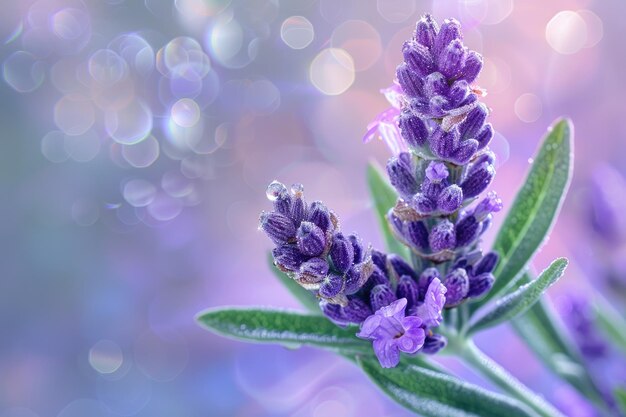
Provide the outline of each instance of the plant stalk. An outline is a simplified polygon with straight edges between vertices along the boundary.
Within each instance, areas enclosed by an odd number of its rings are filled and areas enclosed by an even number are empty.
[[[467,341],[458,351],[458,355],[468,364],[499,387],[515,398],[525,403],[543,417],[566,417],[542,397],[531,390],[492,359],[484,353],[471,341]]]

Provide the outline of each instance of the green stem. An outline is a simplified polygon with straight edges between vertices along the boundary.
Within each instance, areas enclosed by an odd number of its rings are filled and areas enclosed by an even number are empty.
[[[543,417],[564,417],[564,415],[542,397],[531,390],[509,373],[501,366],[481,351],[477,347],[472,341],[468,341],[458,350],[458,354],[470,365],[495,384],[512,396],[527,404]]]

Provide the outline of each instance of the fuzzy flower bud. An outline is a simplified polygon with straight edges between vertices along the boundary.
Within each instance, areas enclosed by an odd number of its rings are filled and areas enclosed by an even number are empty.
[[[260,217],[260,227],[273,242],[278,245],[286,243],[294,238],[296,234],[296,230],[293,221],[289,218],[277,212],[263,212]]]
[[[448,220],[443,220],[438,223],[430,232],[429,241],[431,249],[436,252],[442,251],[448,249],[453,249],[456,244],[456,237],[454,225]]]
[[[324,250],[326,245],[325,234],[320,228],[313,223],[309,222],[302,222],[297,231],[297,241],[298,247],[302,253],[308,256],[319,256]]]
[[[342,273],[346,273],[352,264],[354,259],[354,249],[352,243],[341,233],[336,233],[333,238],[330,254],[331,259],[335,268]]]
[[[445,307],[453,307],[461,303],[468,295],[470,283],[466,270],[462,268],[457,268],[448,273],[444,281],[444,286],[447,288]]]

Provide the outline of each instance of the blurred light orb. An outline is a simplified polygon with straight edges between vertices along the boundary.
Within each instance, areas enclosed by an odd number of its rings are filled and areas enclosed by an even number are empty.
[[[155,64],[155,52],[151,45],[141,35],[134,33],[120,35],[109,44],[109,49],[117,50],[119,54],[126,62],[131,69],[141,76],[147,76],[153,71]]]
[[[110,374],[118,370],[121,366],[124,360],[122,350],[115,342],[103,339],[94,344],[89,351],[88,360],[93,369],[102,374]]]
[[[130,165],[136,168],[145,168],[153,164],[158,159],[160,152],[160,148],[159,143],[154,136],[150,135],[149,137],[139,143],[128,145],[122,145],[122,156]]]
[[[194,124],[190,124],[192,118],[185,118],[183,114],[179,116],[179,122],[182,121],[190,125],[184,126],[175,121],[175,120],[172,114],[166,120],[164,132],[169,144],[173,145],[175,149],[165,149],[166,153],[169,151],[174,152],[181,156],[168,155],[174,159],[182,159],[183,154],[179,154],[181,150],[186,152],[196,144],[202,140],[204,129],[204,122],[202,117],[198,117]]]
[[[85,227],[90,226],[96,223],[98,219],[100,214],[98,205],[91,200],[85,199],[79,199],[73,203],[71,210],[71,214],[73,219],[79,226],[83,226]]]
[[[86,35],[90,28],[89,16],[85,11],[74,8],[65,8],[52,15],[51,24],[53,33],[61,39],[70,41],[80,39],[81,37]]]
[[[182,202],[178,199],[171,196],[165,193],[159,193],[151,203],[147,206],[148,213],[155,219],[159,221],[169,221],[177,217],[182,212],[183,206]]]
[[[380,35],[374,27],[365,21],[359,20],[348,20],[340,25],[333,31],[330,42],[330,46],[334,48],[340,48],[346,51],[353,58],[356,71],[362,71],[371,67],[380,57],[382,53],[382,47]]]
[[[286,45],[293,49],[297,50],[306,48],[314,39],[314,30],[313,26],[309,20],[302,16],[291,16],[283,21],[281,28],[281,38]]]
[[[151,182],[141,179],[133,179],[124,184],[122,192],[124,198],[132,207],[144,207],[149,205],[154,199],[158,190]]]
[[[256,80],[248,86],[246,93],[246,100],[248,104],[253,110],[266,114],[270,114],[277,110],[280,105],[281,101],[280,91],[278,89],[270,80]]]
[[[115,52],[109,49],[100,49],[92,54],[88,62],[88,67],[89,73],[94,80],[103,86],[111,86],[125,77],[128,71],[127,65],[124,59]]]
[[[173,122],[182,127],[191,127],[197,124],[200,118],[200,109],[197,103],[192,99],[186,97],[175,102],[171,109],[171,118]]]
[[[174,4],[177,10],[181,15],[193,17],[209,17],[214,16],[224,11],[230,4],[232,0],[175,0]]]
[[[33,54],[23,51],[16,51],[7,58],[3,64],[3,77],[7,84],[20,93],[26,93],[34,91],[42,85],[45,78],[46,69],[44,63],[37,60]]]
[[[233,69],[243,68],[255,59],[258,53],[258,39],[251,37],[252,32],[245,32],[239,22],[231,17],[225,17],[217,20],[206,34],[205,41],[207,48],[210,52],[212,57],[221,65],[226,68]]]
[[[70,158],[65,146],[65,133],[55,130],[49,132],[42,138],[41,145],[41,151],[45,158],[52,162],[57,163],[65,162]]]
[[[480,86],[486,89],[488,93],[500,93],[506,90],[511,85],[512,76],[511,69],[508,63],[497,57],[490,58],[484,58],[483,69],[478,82]]]
[[[153,126],[153,122],[152,113],[149,107],[140,100],[134,100],[122,108],[110,110],[105,113],[105,125],[107,132],[113,140],[121,144],[133,144],[138,143],[147,138],[151,131]]]
[[[101,143],[99,138],[95,131],[90,130],[80,135],[73,135],[75,136],[66,135],[64,139],[64,146],[67,153],[72,159],[78,162],[88,162],[95,158],[98,154],[101,148]]]
[[[416,11],[416,0],[377,0],[377,9],[379,14],[386,20],[391,23],[399,23],[404,21],[411,17]]]
[[[542,113],[542,103],[539,97],[534,94],[530,93],[525,93],[518,97],[515,102],[514,107],[515,114],[517,115],[520,120],[527,123],[531,123],[537,120],[541,117]]]
[[[161,182],[161,186],[164,191],[169,195],[176,198],[181,198],[191,194],[194,192],[195,188],[192,182],[179,171],[167,171],[163,176]]]
[[[313,60],[310,66],[309,74],[311,83],[322,93],[328,95],[339,95],[346,91],[353,83],[355,79],[355,69],[354,62],[349,53],[342,49],[336,48],[328,48],[321,51]]]
[[[508,17],[512,13],[514,6],[513,0],[464,0],[463,6],[468,15],[480,22],[481,24],[492,25],[498,24]]]
[[[584,46],[586,48],[592,47],[599,43],[603,37],[604,32],[603,27],[603,22],[601,18],[593,12],[585,9],[577,11],[578,14],[585,22],[587,30],[587,40]]]
[[[566,55],[577,53],[581,49],[587,44],[587,26],[585,21],[577,12],[565,10],[558,13],[548,22],[545,33],[547,42],[557,52],[561,54]]]
[[[177,37],[168,42],[165,46],[158,51],[156,57],[156,66],[160,73],[168,77],[178,76],[182,77],[191,72],[195,78],[202,78],[211,70],[210,58],[206,55],[198,41],[189,37]]]
[[[54,121],[58,128],[68,135],[74,136],[83,134],[93,126],[95,122],[95,110],[91,100],[81,96],[69,94],[62,97],[54,106]]]

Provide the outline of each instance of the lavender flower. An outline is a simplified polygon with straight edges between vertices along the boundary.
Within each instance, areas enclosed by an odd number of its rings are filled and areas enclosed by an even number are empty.
[[[356,336],[362,338],[372,340],[375,353],[382,367],[386,368],[395,367],[400,361],[400,352],[412,354],[417,352],[424,344],[426,334],[422,326],[422,320],[416,316],[405,316],[405,310],[408,302],[405,298],[401,298],[384,307],[382,307],[364,321],[361,330]]]

